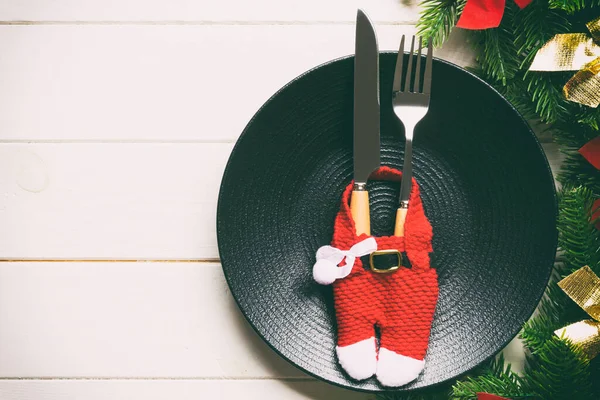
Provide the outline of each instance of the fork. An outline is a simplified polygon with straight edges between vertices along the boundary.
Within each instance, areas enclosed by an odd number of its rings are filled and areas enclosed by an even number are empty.
[[[406,142],[400,191],[399,206],[396,216],[394,236],[404,236],[404,226],[409,203],[412,181],[412,144],[415,126],[425,117],[429,109],[432,75],[432,40],[428,42],[425,69],[423,76],[423,82],[421,88],[421,60],[422,38],[419,37],[416,65],[413,72],[413,56],[415,44],[415,36],[412,37],[404,87],[401,86],[403,73],[404,49],[405,36],[403,35],[401,41],[395,68],[393,85],[392,100],[394,112],[405,128],[405,138]]]

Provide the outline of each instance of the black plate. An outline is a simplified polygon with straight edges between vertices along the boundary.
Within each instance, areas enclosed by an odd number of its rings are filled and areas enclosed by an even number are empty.
[[[534,310],[546,286],[554,260],[557,241],[556,221],[557,205],[553,178],[545,155],[529,126],[509,103],[481,79],[452,64],[436,59],[433,68],[433,91],[428,115],[417,128],[414,143],[414,175],[420,185],[424,207],[434,229],[432,264],[439,272],[440,295],[433,323],[425,370],[417,380],[397,390],[426,387],[457,377],[500,351],[516,334]],[[217,228],[220,257],[230,289],[244,315],[260,336],[281,356],[308,373],[333,384],[366,391],[388,391],[373,378],[359,383],[349,378],[338,365],[334,352],[336,332],[331,286],[319,286],[311,276],[317,248],[331,242],[334,221],[343,189],[352,180],[353,88],[353,57],[345,57],[316,67],[284,86],[256,113],[237,142],[225,170],[218,201]],[[384,51],[380,57],[382,164],[401,169],[403,157],[403,130],[391,108],[391,89],[396,53]],[[396,183],[370,182],[372,234],[392,235],[399,188]]]

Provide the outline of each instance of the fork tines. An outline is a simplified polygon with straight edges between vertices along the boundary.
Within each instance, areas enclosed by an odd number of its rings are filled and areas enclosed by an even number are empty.
[[[427,51],[425,69],[423,76],[423,82],[421,82],[421,68],[422,38],[418,37],[418,50],[415,58],[414,56],[415,42],[415,36],[412,36],[411,45],[408,61],[408,65],[404,74],[404,53],[405,35],[402,34],[394,76],[393,87],[393,92],[408,92],[429,94],[431,90],[432,60],[432,41],[430,40],[427,46]],[[412,75],[414,60],[416,57],[416,63],[414,75],[414,80]],[[405,73],[404,85],[402,87],[402,77]]]

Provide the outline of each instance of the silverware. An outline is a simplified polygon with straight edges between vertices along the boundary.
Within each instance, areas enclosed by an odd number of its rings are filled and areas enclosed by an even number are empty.
[[[353,152],[354,162],[354,185],[351,200],[351,210],[355,225],[357,236],[365,233],[370,235],[369,197],[366,185],[369,175],[380,166],[380,116],[379,93],[379,54],[377,40],[373,25],[365,13],[359,9],[357,13],[355,41],[354,76],[354,148]]]
[[[421,62],[422,38],[418,38],[418,51],[416,57],[416,65],[413,69],[413,56],[415,44],[415,36],[412,37],[411,48],[406,69],[406,76],[404,86],[401,85],[403,73],[404,49],[405,36],[403,35],[401,41],[395,68],[392,98],[394,111],[399,120],[403,123],[405,130],[405,137],[406,143],[399,200],[400,204],[397,212],[394,236],[404,236],[404,224],[408,208],[412,182],[412,144],[415,126],[425,117],[428,111],[430,99],[432,75],[432,40],[428,43],[425,69],[421,85]]]

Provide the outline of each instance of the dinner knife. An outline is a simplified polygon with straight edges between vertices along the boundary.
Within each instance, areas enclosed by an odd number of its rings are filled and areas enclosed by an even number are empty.
[[[357,236],[365,233],[370,235],[370,217],[369,196],[366,187],[367,181],[371,173],[380,166],[380,116],[379,93],[379,54],[377,40],[374,28],[368,17],[362,10],[358,8],[356,23],[354,68],[354,124],[353,129],[354,184],[351,199],[351,212],[354,220]]]

